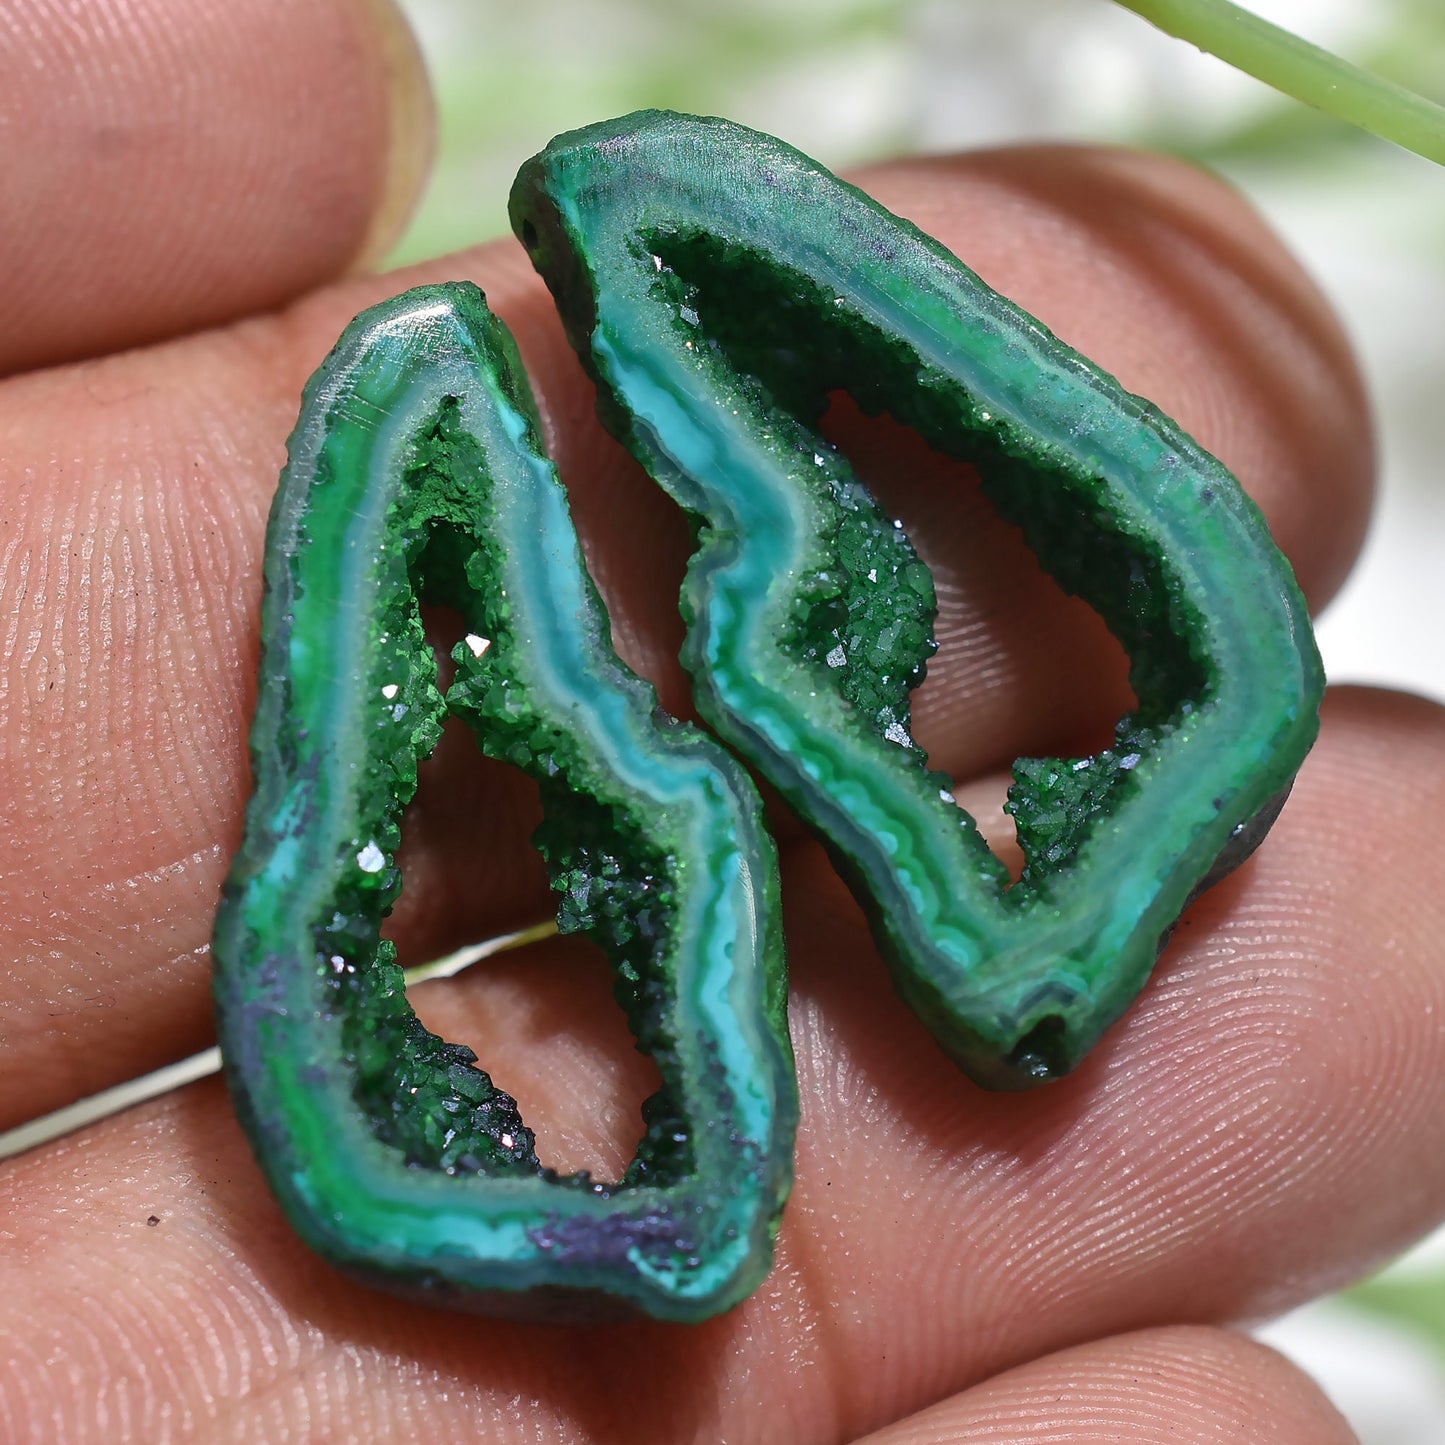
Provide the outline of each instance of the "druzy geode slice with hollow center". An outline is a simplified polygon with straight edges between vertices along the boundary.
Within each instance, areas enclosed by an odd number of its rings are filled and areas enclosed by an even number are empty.
[[[1315,738],[1323,678],[1303,599],[1258,510],[1223,466],[1175,426],[990,289],[938,244],[783,143],[724,121],[648,112],[563,135],[522,168],[511,197],[512,224],[553,293],[574,346],[599,386],[602,419],[699,525],[682,600],[699,712],[823,837],[866,911],[903,997],[965,1071],[989,1087],[1024,1087],[1071,1070],[1144,985],[1164,936],[1198,886],[1243,858]],[[1018,760],[1010,800],[1026,868],[1015,885],[910,736],[907,695],[931,652],[932,593],[909,546],[818,429],[834,390],[910,425],[936,449],[974,464],[990,498],[1061,584],[1096,608],[1128,652],[1137,704],[1108,749],[1088,758]]]
[[[585,571],[560,483],[541,449],[532,399],[510,338],[473,285],[462,283],[414,290],[357,317],[308,387],[268,530],[260,696],[251,740],[256,787],[215,933],[217,1020],[231,1095],[273,1189],[301,1236],[332,1260],[372,1281],[439,1301],[516,1314],[571,1318],[623,1307],[681,1321],[703,1318],[738,1302],[764,1277],[790,1174],[796,1098],[787,1034],[776,856],[748,776],[714,741],[658,713],[655,694],[614,656],[606,614]],[[547,813],[539,837],[569,925],[607,948],[632,1030],[663,1076],[632,1168],[612,1186],[544,1171],[516,1106],[461,1049],[430,1034],[413,1013],[381,921],[399,893],[400,816],[449,708],[471,723],[484,750],[533,774]],[[467,627],[445,698],[418,612],[420,599],[451,606]]]

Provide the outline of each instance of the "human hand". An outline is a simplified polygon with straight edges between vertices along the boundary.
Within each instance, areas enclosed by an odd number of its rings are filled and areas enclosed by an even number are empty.
[[[1444,719],[1418,700],[1343,690],[1281,820],[1257,858],[1189,911],[1142,1001],[1074,1077],[1029,1096],[983,1095],[954,1070],[893,995],[858,914],[813,843],[781,821],[802,1117],[797,1178],[772,1276],[744,1307],[704,1326],[525,1327],[426,1311],[355,1286],[300,1246],[267,1194],[218,1084],[201,1085],[0,1167],[0,1440],[400,1441],[443,1432],[484,1441],[846,1441],[1158,1440],[1327,1441],[1348,1437],[1312,1385],[1272,1354],[1221,1328],[1329,1290],[1404,1244],[1443,1212],[1441,983],[1434,968]],[[377,249],[420,174],[398,114],[423,109],[377,4],[340,0],[295,7],[236,0],[213,27],[200,0],[149,0],[81,40],[37,1],[17,7],[0,104],[29,148],[1,184],[0,265],[13,299],[1,356],[12,369],[67,362],[0,382],[0,788],[8,958],[0,1129],[208,1043],[207,937],[244,801],[263,523],[303,381],[356,310],[408,284],[463,275],[479,282],[518,336],[622,652],[685,711],[676,598],[686,526],[605,435],[542,288],[510,241],[395,276],[336,279],[363,248]],[[1155,157],[1037,148],[874,169],[863,183],[1220,454],[1260,502],[1316,605],[1339,584],[1358,546],[1370,482],[1369,430],[1349,355],[1323,304],[1246,207],[1207,176]],[[941,650],[916,704],[917,735],[996,834],[1008,758],[1095,745],[1127,703],[1122,655],[1090,613],[1052,587],[960,469],[893,428],[838,409],[833,434],[905,523],[939,581]],[[522,1105],[548,1163],[617,1175],[634,1145],[650,1066],[630,1049],[603,970],[580,944],[557,942],[415,991],[429,1025],[466,1043]],[[406,823],[407,891],[392,923],[406,962],[547,914],[528,788],[449,735]],[[56,77],[87,75],[85,95],[60,105]]]

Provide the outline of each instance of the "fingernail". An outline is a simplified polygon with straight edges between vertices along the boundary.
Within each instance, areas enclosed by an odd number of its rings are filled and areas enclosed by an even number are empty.
[[[379,204],[351,269],[358,272],[373,269],[395,248],[416,208],[430,175],[436,139],[436,114],[432,89],[416,36],[396,0],[360,0],[371,20],[385,70],[390,115],[385,174]]]

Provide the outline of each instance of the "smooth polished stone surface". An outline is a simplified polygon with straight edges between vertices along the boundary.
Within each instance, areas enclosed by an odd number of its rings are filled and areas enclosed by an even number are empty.
[[[1071,1070],[1142,988],[1166,933],[1197,889],[1237,864],[1255,843],[1315,737],[1323,678],[1302,598],[1259,513],[1224,467],[1157,411],[1066,347],[928,238],[781,142],[723,121],[648,112],[563,135],[522,168],[510,200],[514,228],[555,296],[574,345],[598,383],[603,420],[697,521],[699,542],[681,599],[699,711],[823,835],[864,905],[904,998],[970,1075],[991,1087],[1023,1087]],[[1115,744],[1089,759],[1018,759],[1010,800],[1027,866],[1015,885],[909,735],[908,697],[932,650],[933,587],[898,525],[878,510],[817,424],[834,389],[912,426],[934,447],[975,464],[992,499],[1062,585],[1092,603],[1129,652],[1138,710],[1120,721]]]
[[[237,1109],[273,1189],[299,1233],[327,1257],[369,1280],[448,1304],[537,1317],[577,1318],[621,1309],[691,1322],[733,1306],[763,1279],[790,1179],[797,1104],[787,1032],[776,857],[751,780],[713,741],[657,712],[655,693],[613,654],[607,617],[585,567],[514,345],[475,287],[461,283],[413,290],[357,317],[308,386],[268,530],[260,694],[251,740],[256,789],[215,928],[216,998],[225,1070]],[[630,1026],[662,1076],[635,1162],[616,1185],[544,1171],[513,1100],[494,1087],[469,1051],[432,1036],[413,1014],[381,922],[401,890],[396,858],[403,812],[449,708],[468,719],[482,747],[537,777],[548,817],[538,837],[562,900],[561,925],[596,938],[610,954]],[[465,619],[454,681],[442,696],[418,601],[443,602]]]

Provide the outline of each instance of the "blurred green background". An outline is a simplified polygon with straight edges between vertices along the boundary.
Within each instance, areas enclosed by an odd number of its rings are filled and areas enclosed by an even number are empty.
[[[1445,172],[1291,102],[1103,0],[685,0],[402,0],[419,33],[440,101],[439,153],[434,182],[393,262],[429,257],[504,233],[506,193],[517,166],[560,130],[649,106],[725,115],[779,135],[834,168],[892,154],[1051,139],[1148,145],[1191,156],[1221,169],[1273,220],[1331,297],[1352,332],[1379,410],[1383,482],[1380,506],[1361,569],[1319,628],[1332,677],[1414,688],[1445,701],[1445,627],[1410,627],[1403,619],[1445,616],[1445,489],[1438,481],[1445,452],[1445,324],[1445,264]],[[1312,1369],[1369,1445],[1445,1445],[1445,1241],[1435,1239],[1375,1280],[1269,1327],[1263,1336]],[[1445,103],[1445,0],[1247,0],[1250,9],[1381,74]]]
[[[1048,137],[1112,140],[1176,150],[1230,169],[1284,165],[1317,174],[1379,158],[1378,145],[1153,31],[1146,23],[1099,0],[733,0],[727,7],[696,0],[545,0],[527,8],[488,0],[404,0],[424,44],[441,104],[440,150],[435,184],[396,256],[399,262],[440,253],[505,230],[505,193],[518,165],[560,130],[646,106],[721,114],[776,133],[833,167],[893,154]],[[1438,0],[1256,0],[1253,10],[1416,90],[1445,101],[1445,6]]]

